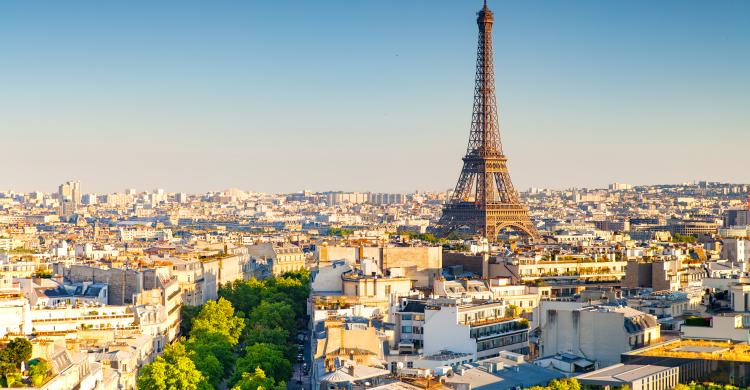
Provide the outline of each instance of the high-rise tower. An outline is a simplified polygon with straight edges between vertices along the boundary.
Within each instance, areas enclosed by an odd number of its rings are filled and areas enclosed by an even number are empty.
[[[444,234],[464,226],[471,228],[491,241],[495,241],[498,233],[507,228],[516,230],[532,238],[536,238],[538,234],[530,220],[527,208],[520,202],[518,194],[512,184],[501,144],[496,101],[492,44],[492,29],[494,18],[485,1],[484,6],[478,13],[477,20],[479,31],[473,110],[469,140],[466,154],[463,158],[463,167],[451,199],[445,204],[439,224]]]

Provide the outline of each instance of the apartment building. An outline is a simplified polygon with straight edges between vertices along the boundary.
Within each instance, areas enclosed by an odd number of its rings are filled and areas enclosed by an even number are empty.
[[[597,257],[587,254],[570,254],[568,255],[556,255],[549,257],[498,257],[496,264],[490,263],[490,275],[510,277],[517,281],[524,282],[539,280],[621,280],[625,275],[627,261],[617,259],[616,254],[605,254]]]
[[[653,260],[641,258],[643,259],[628,260],[625,272],[625,276],[622,283],[623,288],[650,288],[656,291],[666,290],[677,291],[681,289],[692,287],[702,288],[703,283],[703,279],[707,276],[707,272],[701,267],[697,265],[687,265],[679,258],[673,258],[667,259],[661,258]]]
[[[528,342],[529,322],[522,318],[514,318],[506,316],[506,306],[503,302],[493,301],[476,301],[469,299],[447,299],[403,300],[395,314],[395,346],[399,353],[408,354],[414,353],[432,355],[446,351],[470,354],[470,360],[475,360],[495,356],[501,351],[507,351],[528,355]]]
[[[541,333],[538,343],[539,355],[543,357],[564,353],[568,353],[598,362],[602,366],[619,363],[621,354],[654,342],[661,338],[660,326],[654,316],[628,307],[616,306],[593,305],[577,302],[543,301],[541,305],[540,329]]]
[[[247,246],[247,254],[258,263],[262,262],[267,265],[268,271],[272,275],[277,276],[287,272],[293,272],[306,268],[305,259],[305,255],[298,246],[286,244],[284,245],[275,245],[271,243],[262,243],[260,244]]]

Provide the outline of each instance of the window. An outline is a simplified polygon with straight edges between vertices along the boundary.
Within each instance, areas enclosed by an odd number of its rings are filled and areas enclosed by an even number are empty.
[[[413,333],[413,327],[411,326],[402,326],[401,331],[403,333]]]
[[[412,315],[410,314],[404,314],[401,316],[402,320],[408,320],[406,321],[412,320]]]

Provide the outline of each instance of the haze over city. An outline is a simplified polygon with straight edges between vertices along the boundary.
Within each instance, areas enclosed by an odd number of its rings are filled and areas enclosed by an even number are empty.
[[[469,132],[476,39],[474,17],[478,1],[440,1],[315,2],[292,0],[280,2],[144,2],[137,5],[90,1],[46,2],[3,1],[0,5],[0,127],[6,169],[0,170],[0,188],[21,191],[53,191],[60,182],[73,178],[83,181],[85,190],[104,193],[131,187],[196,193],[233,187],[266,192],[288,192],[302,189],[368,191],[445,190],[454,186]],[[747,22],[750,3],[741,1],[569,2],[490,1],[495,13],[494,55],[501,134],[516,188],[602,187],[615,180],[637,184],[686,182],[700,179],[735,182],[750,182],[746,150],[750,142],[750,26]]]
[[[750,390],[750,82],[750,2],[549,0],[544,2],[485,0],[230,1],[164,0],[118,2],[0,0],[0,304],[0,389],[70,390]]]

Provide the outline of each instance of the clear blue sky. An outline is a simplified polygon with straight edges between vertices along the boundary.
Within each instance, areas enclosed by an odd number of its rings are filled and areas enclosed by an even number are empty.
[[[269,192],[331,189],[373,191],[443,190],[455,185],[468,136],[472,100],[476,38],[475,12],[482,6],[480,0],[262,1],[43,1],[7,0],[0,2],[0,189],[50,190],[67,179],[81,179],[84,192],[109,192],[130,188],[198,192],[234,187]],[[616,181],[640,184],[702,179],[750,183],[750,1],[507,1],[489,0],[496,17],[494,32],[497,87],[503,141],[516,187],[595,187]]]

